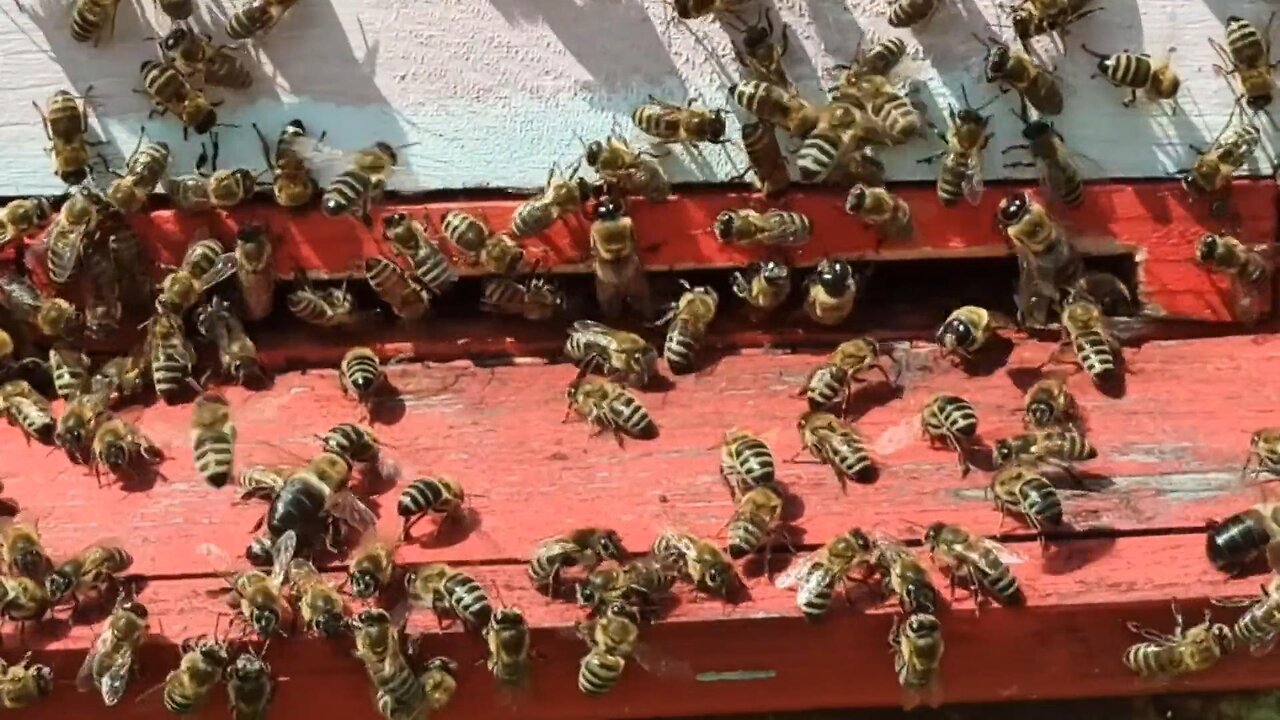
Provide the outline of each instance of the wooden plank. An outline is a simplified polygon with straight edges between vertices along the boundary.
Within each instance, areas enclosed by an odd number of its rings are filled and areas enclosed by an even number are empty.
[[[642,395],[663,432],[657,440],[618,447],[607,437],[592,438],[582,423],[561,424],[563,389],[575,372],[568,365],[480,368],[467,364],[392,367],[390,373],[403,398],[380,409],[378,430],[403,473],[397,487],[381,487],[374,504],[388,533],[400,527],[394,508],[398,491],[417,475],[451,473],[471,491],[479,526],[404,548],[404,558],[476,562],[522,560],[540,538],[608,518],[633,548],[645,548],[659,530],[671,524],[714,535],[728,518],[733,506],[717,474],[716,446],[726,428],[737,423],[769,437],[779,461],[791,457],[800,446],[794,425],[805,404],[793,394],[820,356],[757,354],[727,357],[710,374],[679,377],[669,391]],[[1089,416],[1090,436],[1100,449],[1101,458],[1081,468],[1115,483],[1105,490],[1067,497],[1068,516],[1081,527],[1127,532],[1195,528],[1258,501],[1260,490],[1242,485],[1238,475],[1251,432],[1274,421],[1275,398],[1246,380],[1280,373],[1280,345],[1260,336],[1153,343],[1129,352],[1134,370],[1123,399],[1103,397],[1079,374],[1069,381]],[[208,567],[193,549],[201,542],[216,542],[234,555],[243,549],[262,504],[233,505],[233,491],[215,492],[195,476],[189,446],[190,405],[158,405],[126,411],[170,456],[155,487],[97,486],[90,472],[42,445],[24,446],[13,428],[3,434],[11,475],[5,478],[6,491],[38,519],[51,549],[68,553],[96,538],[127,532],[141,573],[173,577]],[[931,516],[994,531],[999,521],[982,491],[989,477],[980,470],[961,480],[952,453],[930,449],[917,437],[913,419],[931,393],[959,392],[976,403],[987,442],[1019,430],[1022,395],[1005,372],[970,378],[922,350],[912,353],[905,398],[892,400],[873,385],[857,396],[858,423],[886,468],[875,485],[850,487],[845,495],[824,465],[783,463],[780,473],[795,497],[793,542],[807,547],[847,528],[852,520],[901,534]],[[360,419],[356,404],[342,396],[333,370],[281,374],[269,393],[228,388],[239,430],[238,465],[297,461],[318,450],[316,436],[337,422]],[[1033,368],[1051,353],[1048,343],[1024,343],[1012,351],[1008,368]]]
[[[1220,231],[1220,223],[1207,217],[1203,204],[1190,205],[1176,183],[1159,182],[1129,185],[1090,184],[1084,208],[1059,216],[1085,254],[1137,254],[1138,288],[1147,313],[1168,317],[1215,321],[1239,320],[1253,313],[1262,318],[1270,313],[1270,290],[1238,309],[1226,279],[1213,277],[1193,263],[1194,244],[1204,233]],[[782,253],[793,266],[812,266],[825,257],[883,260],[917,259],[923,257],[986,257],[1008,255],[1009,249],[993,218],[1000,199],[1020,186],[994,185],[977,206],[940,207],[930,188],[909,185],[896,189],[912,205],[917,234],[914,240],[878,248],[877,238],[843,210],[844,195],[832,191],[807,190],[789,194],[783,207],[805,213],[813,221],[813,237],[807,245]],[[315,209],[294,214],[269,205],[253,204],[224,213],[181,213],[163,209],[134,216],[133,224],[155,263],[177,265],[191,238],[204,228],[229,245],[242,222],[264,222],[280,237],[275,269],[282,276],[349,277],[364,258],[384,251],[378,224],[374,234],[353,220],[328,218]],[[635,200],[632,209],[644,265],[650,271],[740,267],[767,254],[760,249],[725,246],[711,233],[716,215],[726,209],[752,206],[764,209],[758,199],[733,188],[689,192],[663,204]],[[589,222],[570,217],[539,237],[525,241],[528,259],[553,272],[589,273]],[[1276,234],[1275,184],[1270,182],[1240,181],[1232,192],[1240,215],[1232,225],[1246,242],[1265,242]],[[430,218],[436,226],[447,211],[460,208],[484,216],[495,230],[507,227],[518,198],[482,202],[448,201],[383,206],[377,214],[403,211]],[[33,273],[44,277],[36,252],[27,256]]]
[[[516,696],[514,708],[485,675],[482,642],[453,628],[441,635],[428,613],[414,613],[410,629],[426,633],[426,652],[453,656],[462,666],[459,694],[450,712],[460,717],[537,718],[643,717],[840,707],[889,706],[901,701],[885,641],[896,607],[848,607],[839,601],[827,619],[815,625],[801,619],[790,595],[760,577],[747,580],[751,599],[731,607],[715,601],[693,602],[684,594],[670,618],[643,630],[643,641],[668,664],[661,675],[632,665],[615,691],[601,698],[587,698],[575,690],[574,677],[583,646],[566,631],[579,612],[567,604],[550,604],[530,588],[520,566],[474,567],[474,575],[506,603],[521,606],[534,629],[535,662],[530,694]],[[1029,598],[1025,608],[985,607],[978,616],[964,595],[941,615],[947,646],[941,670],[948,702],[968,702],[1266,688],[1280,679],[1280,654],[1255,659],[1242,652],[1207,672],[1164,685],[1138,681],[1121,665],[1122,650],[1136,639],[1124,626],[1129,620],[1167,631],[1172,627],[1169,600],[1176,596],[1189,623],[1198,621],[1208,598],[1256,593],[1257,578],[1225,580],[1200,557],[1202,538],[1191,535],[1062,542],[1042,558],[1033,542],[1013,545],[1027,560],[1015,566]],[[294,638],[273,643],[267,657],[282,677],[277,712],[317,709],[354,718],[374,717],[360,668],[346,653],[347,643]],[[144,675],[133,682],[134,692],[159,682],[177,659],[173,643],[212,630],[218,607],[204,592],[220,581],[203,578],[152,581],[141,595],[156,619],[160,643],[144,654]],[[93,634],[88,626],[50,627],[26,640],[63,680],[72,676]],[[88,713],[93,702],[62,687],[46,704],[29,713],[34,719]],[[163,713],[157,694],[138,704],[129,696],[112,715],[151,719]],[[1239,611],[1215,607],[1214,620],[1229,623]]]

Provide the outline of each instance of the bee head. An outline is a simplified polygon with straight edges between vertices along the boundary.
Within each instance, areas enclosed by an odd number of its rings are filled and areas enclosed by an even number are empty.
[[[207,101],[198,101],[196,102],[189,102],[182,108],[182,121],[197,134],[208,134],[217,124],[217,112]]]
[[[510,607],[504,607],[494,611],[490,622],[494,626],[501,626],[518,627],[526,624],[523,614],[518,608]]]
[[[1210,633],[1214,641],[1216,642],[1223,652],[1230,652],[1234,650],[1236,639],[1235,635],[1229,626],[1219,623],[1214,623],[1210,629]]]
[[[724,138],[726,129],[725,112],[722,110],[714,110],[707,124],[707,132],[708,138],[712,141],[719,141]]]
[[[53,208],[47,198],[42,197],[34,198],[35,214],[38,221],[42,222],[50,218],[53,213]]]
[[[869,536],[859,528],[855,528],[848,533],[848,537],[850,538],[855,549],[861,552],[868,552],[872,550],[875,545]]]
[[[610,530],[605,530],[597,539],[598,551],[600,555],[608,559],[619,561],[625,556],[625,550],[620,537],[616,531]]]
[[[1026,215],[1030,208],[1030,197],[1024,192],[1016,192],[1002,199],[997,211],[997,219],[1001,225],[1007,227],[1017,223]]]
[[[199,648],[199,655],[207,662],[219,668],[224,667],[229,663],[229,659],[226,646],[220,642],[210,642],[202,642]]]
[[[60,600],[67,595],[75,585],[74,579],[64,572],[59,570],[48,576],[45,583],[47,592],[51,601],[56,602]]]
[[[851,189],[846,200],[845,208],[848,213],[856,213],[864,207],[867,197],[867,188],[863,185],[859,183],[854,185]]]
[[[120,607],[120,610],[133,615],[139,619],[146,620],[149,616],[149,611],[143,604],[135,600],[125,601]]]
[[[405,224],[410,220],[407,214],[403,212],[398,212],[385,216],[383,219],[384,228],[389,229],[395,229]]]
[[[729,575],[730,571],[727,567],[717,564],[708,568],[704,574],[704,579],[706,586],[712,589],[722,591],[728,588]]]
[[[88,177],[88,167],[77,167],[75,168],[60,169],[57,174],[64,183],[71,185],[77,185],[84,182]]]
[[[938,620],[930,614],[918,613],[911,614],[906,623],[906,633],[916,635],[933,632],[937,630],[939,626]]]
[[[595,167],[597,166],[605,149],[603,142],[598,141],[593,141],[586,145],[584,152],[584,159],[588,166]]]
[[[313,620],[311,628],[317,635],[328,638],[337,636],[342,630],[344,626],[344,619],[340,613],[332,611],[322,613]]]
[[[379,608],[369,608],[360,612],[355,619],[356,625],[360,627],[366,627],[384,625],[390,625],[391,619],[389,614],[385,609]]]
[[[1041,119],[1025,124],[1022,134],[1024,138],[1030,142],[1034,142],[1047,135],[1052,136],[1056,132],[1054,126],[1049,122]]]
[[[53,685],[53,673],[50,667],[42,664],[37,664],[30,667],[30,673],[35,678],[37,693],[42,696],[47,695],[52,691]]]
[[[452,659],[444,656],[439,656],[431,659],[426,663],[426,670],[431,671],[440,672],[452,676],[456,674],[458,670],[458,663]]]
[[[1196,249],[1196,257],[1199,262],[1204,263],[1209,263],[1217,253],[1221,241],[1217,235],[1211,233],[1205,235],[1197,242]]]
[[[1028,404],[1027,409],[1027,414],[1034,424],[1038,426],[1047,426],[1053,419],[1055,412],[1053,406],[1047,402],[1037,400]]]
[[[786,281],[789,277],[790,272],[787,266],[771,260],[760,264],[758,271],[760,277],[769,283],[780,283]]]
[[[112,469],[122,468],[127,464],[128,458],[128,454],[127,449],[123,443],[113,443],[106,446],[101,453],[103,464]]]
[[[275,633],[279,623],[280,617],[279,611],[272,606],[271,608],[254,608],[251,614],[251,623],[259,635],[265,638],[270,636]]]
[[[369,572],[363,570],[359,570],[351,573],[349,577],[353,596],[360,599],[367,599],[372,597],[378,592],[378,582],[376,576]]]
[[[848,291],[853,284],[852,268],[847,263],[840,261],[824,261],[819,266],[815,274],[816,282],[828,295],[835,296],[841,295]]]
[[[732,211],[727,210],[720,213],[717,217],[714,226],[714,232],[717,238],[721,242],[729,242],[732,240],[734,227],[736,226],[736,214]]]
[[[972,327],[960,318],[951,318],[942,325],[937,334],[937,342],[944,350],[951,351],[958,347],[968,347],[975,339]]]
[[[584,581],[577,584],[575,593],[578,605],[584,607],[594,607],[600,600],[600,595],[594,587],[589,581]]]
[[[976,109],[966,107],[959,110],[956,114],[957,123],[963,126],[977,126],[985,128],[990,120],[990,116],[984,115]]]
[[[180,25],[174,27],[169,33],[162,38],[160,45],[163,50],[167,52],[173,52],[180,48],[187,40],[190,36],[190,30]]]
[[[985,65],[985,79],[989,82],[995,82],[1007,72],[1011,57],[1010,48],[1003,43],[997,42],[989,45]]]
[[[623,618],[629,620],[636,625],[640,625],[640,618],[639,613],[633,605],[623,602],[615,602],[610,605],[607,611],[608,616]]]
[[[997,467],[1003,466],[1009,463],[1014,459],[1015,451],[1014,443],[1009,438],[1003,438],[996,441],[993,447],[993,459]]]
[[[307,131],[306,127],[301,119],[296,118],[291,120],[286,124],[285,128],[293,133],[306,135]]]
[[[398,164],[398,155],[395,148],[389,144],[383,141],[379,141],[374,144],[374,148],[380,153],[386,157],[392,165]]]

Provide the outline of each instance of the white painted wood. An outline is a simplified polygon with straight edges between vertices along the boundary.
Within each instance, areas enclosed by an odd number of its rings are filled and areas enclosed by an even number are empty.
[[[650,94],[676,102],[692,96],[722,107],[730,106],[724,72],[736,73],[725,31],[711,19],[675,24],[666,0],[302,0],[269,36],[253,45],[263,68],[250,92],[214,94],[226,99],[221,118],[242,127],[222,130],[223,165],[263,166],[251,122],[272,133],[293,116],[328,132],[331,145],[352,150],[377,139],[417,145],[404,149],[405,165],[392,187],[414,189],[539,185],[552,162],[571,163],[581,151],[576,135],[598,138],[616,126],[639,138],[629,119],[630,109]],[[1192,160],[1187,143],[1207,143],[1222,129],[1233,102],[1226,83],[1211,67],[1216,60],[1205,39],[1222,36],[1226,17],[1237,14],[1263,24],[1274,5],[1253,0],[1095,0],[1106,9],[1073,27],[1068,54],[1055,60],[1068,88],[1068,110],[1056,123],[1074,149],[1095,162],[1084,164],[1092,177],[1164,177]],[[63,185],[51,174],[33,101],[44,103],[56,89],[94,86],[96,129],[111,143],[107,151],[117,158],[133,148],[141,125],[176,148],[175,172],[189,172],[199,149],[196,141],[184,144],[174,119],[147,121],[147,100],[131,91],[140,85],[139,64],[156,53],[146,36],[165,33],[170,26],[148,0],[123,0],[114,37],[96,48],[74,42],[68,33],[71,0],[21,0],[23,12],[5,0],[0,11],[0,145],[0,195],[61,192]],[[885,0],[777,0],[776,7],[791,33],[790,71],[813,100],[821,97],[819,76],[850,58],[861,37],[900,33],[922,57],[918,65],[930,118],[940,123],[963,83],[977,103],[995,91],[980,81],[982,48],[970,34],[989,35],[1001,17],[991,0],[944,0],[941,11],[917,31],[892,31],[883,20]],[[1134,110],[1121,107],[1123,92],[1091,77],[1094,61],[1079,50],[1081,40],[1102,51],[1176,48],[1175,61],[1184,79],[1181,114],[1141,103]],[[676,181],[724,180],[746,165],[728,148],[707,147],[700,158],[680,151],[666,163]],[[999,150],[1019,140],[1013,94],[992,104],[996,137],[986,159],[989,177],[1007,176]],[[934,171],[915,160],[941,147],[936,141],[919,141],[884,155],[893,180],[929,179]],[[195,24],[220,38],[228,0],[201,0]],[[749,0],[744,16],[756,18],[758,0]],[[1263,122],[1268,157],[1273,129]],[[1270,168],[1266,156],[1253,171]]]

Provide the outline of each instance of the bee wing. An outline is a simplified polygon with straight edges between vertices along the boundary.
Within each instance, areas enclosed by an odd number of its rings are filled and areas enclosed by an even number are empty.
[[[1026,558],[1002,544],[988,538],[983,538],[980,542],[985,547],[993,552],[999,560],[1010,565],[1018,564],[1026,562]]]
[[[228,553],[220,547],[211,543],[203,543],[197,546],[197,551],[200,555],[204,556],[214,570],[220,574],[227,575],[231,572],[232,561]]]
[[[1272,628],[1265,637],[1256,640],[1250,643],[1249,648],[1250,655],[1254,657],[1261,657],[1270,653],[1280,639],[1280,629]]]
[[[109,707],[118,703],[125,693],[132,667],[132,650],[126,647],[121,649],[114,663],[98,682],[98,688],[105,704]]]
[[[636,644],[633,651],[633,657],[641,667],[655,676],[672,679],[693,677],[695,673],[692,667],[688,662],[681,660],[661,651],[649,644],[640,642]]]
[[[293,137],[290,145],[304,160],[316,174],[328,177],[335,176],[348,169],[354,153],[326,145],[317,138],[309,135]]]
[[[93,648],[88,652],[77,673],[76,680],[77,689],[81,692],[85,692],[95,687],[95,680],[93,676],[93,670],[98,656],[102,654],[111,644],[111,635],[109,630],[103,630],[96,639]]]
[[[198,282],[203,289],[207,289],[236,274],[238,267],[238,261],[234,253],[226,253],[221,255],[208,272],[200,278]]]
[[[376,526],[377,516],[359,498],[349,491],[340,491],[332,495],[327,510],[335,516],[340,518],[350,524],[358,533],[364,533]]]
[[[978,205],[984,192],[982,150],[977,150],[970,155],[969,166],[962,184],[965,198],[972,205]]]
[[[801,559],[792,563],[787,569],[776,578],[774,584],[780,589],[787,589],[798,586],[811,569],[821,557],[820,552],[814,552]]]
[[[922,705],[935,708],[942,704],[942,690],[941,673],[936,667],[932,673],[929,681],[925,686],[917,688],[903,688],[903,708],[908,711]]]
[[[274,585],[278,588],[284,581],[287,575],[289,566],[295,553],[297,545],[296,533],[292,530],[287,530],[276,542],[272,551],[273,560],[271,577]]]

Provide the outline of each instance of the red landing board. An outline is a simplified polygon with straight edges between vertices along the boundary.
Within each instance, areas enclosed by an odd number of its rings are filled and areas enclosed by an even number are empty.
[[[1274,182],[1239,180],[1233,187],[1233,205],[1239,214],[1224,221],[1209,218],[1203,203],[1192,204],[1177,182],[1089,185],[1082,208],[1056,214],[1085,254],[1135,254],[1139,262],[1139,289],[1148,313],[1170,317],[1215,321],[1240,320],[1251,312],[1239,309],[1229,281],[1212,277],[1192,263],[1194,243],[1206,232],[1232,232],[1249,244],[1272,243],[1276,233],[1276,188]],[[789,194],[777,207],[804,212],[813,221],[813,239],[804,247],[785,253],[792,265],[812,266],[825,256],[886,261],[927,257],[988,257],[1008,254],[1005,240],[994,223],[998,201],[1019,186],[992,185],[978,206],[941,207],[930,187],[910,186],[895,188],[911,205],[916,229],[914,240],[876,248],[876,236],[843,210],[844,195],[831,191],[805,190]],[[165,209],[134,217],[134,226],[158,263],[177,264],[192,236],[203,228],[229,243],[242,222],[265,222],[281,238],[276,269],[283,276],[337,277],[350,275],[364,257],[385,251],[381,237],[351,218],[327,218],[316,209],[294,214],[266,204],[253,204],[224,213],[178,213]],[[635,200],[632,209],[644,265],[652,271],[741,266],[766,254],[755,248],[728,247],[717,242],[711,230],[716,215],[725,209],[749,207],[765,210],[756,196],[710,188],[681,195],[664,204]],[[589,223],[581,218],[569,218],[542,235],[524,241],[528,258],[553,272],[589,272]],[[479,202],[445,201],[378,207],[375,216],[401,210],[426,219],[436,228],[447,211],[460,208],[484,217],[495,230],[505,229],[520,198]],[[1269,297],[1258,297],[1255,309],[1270,308]]]
[[[641,395],[662,429],[659,439],[619,447],[608,437],[591,438],[582,423],[561,424],[563,388],[574,372],[564,364],[486,369],[461,364],[395,366],[390,373],[403,398],[378,406],[379,431],[404,473],[397,488],[376,488],[382,530],[395,532],[397,490],[419,473],[450,473],[467,485],[478,522],[429,540],[430,520],[397,557],[404,564],[441,559],[466,566],[506,603],[521,606],[534,626],[538,653],[531,693],[509,703],[484,674],[482,642],[455,630],[436,637],[430,615],[415,613],[412,626],[431,631],[425,650],[456,656],[465,670],[453,716],[549,718],[631,717],[894,704],[899,698],[885,641],[893,617],[888,607],[838,607],[828,621],[812,627],[754,565],[743,566],[749,598],[734,606],[684,597],[671,619],[644,631],[644,640],[666,659],[656,674],[632,663],[616,692],[598,700],[577,694],[573,679],[582,645],[563,634],[579,613],[532,593],[520,564],[537,540],[579,525],[609,523],[639,552],[667,525],[714,536],[732,511],[729,497],[717,476],[715,446],[723,430],[736,423],[767,436],[783,461],[799,447],[793,424],[805,405],[792,394],[820,356],[756,354],[727,357],[708,374],[675,379],[670,390]],[[948,645],[942,673],[948,700],[966,701],[1143,693],[1168,689],[1134,680],[1120,664],[1128,619],[1170,630],[1169,598],[1178,597],[1189,620],[1197,621],[1209,597],[1256,593],[1258,578],[1225,581],[1203,558],[1203,524],[1261,500],[1268,488],[1242,484],[1238,474],[1251,431],[1275,421],[1275,384],[1251,381],[1280,373],[1280,342],[1248,337],[1156,342],[1128,351],[1133,371],[1123,398],[1103,397],[1079,374],[1069,383],[1084,405],[1100,458],[1084,466],[1097,490],[1066,497],[1069,520],[1090,535],[1055,538],[1044,556],[1031,536],[1010,520],[1005,539],[1025,560],[1014,567],[1027,589],[1029,608],[975,612],[964,599],[942,616]],[[213,491],[193,476],[186,426],[191,406],[156,405],[133,418],[172,456],[152,488],[97,486],[91,475],[41,446],[26,447],[13,429],[0,436],[7,460],[6,492],[35,515],[55,557],[104,535],[123,535],[149,582],[141,596],[152,608],[158,634],[134,691],[157,684],[176,661],[175,642],[213,629],[219,602],[203,595],[221,584],[195,546],[210,541],[237,555],[262,507],[234,504],[232,491]],[[1021,380],[1052,351],[1047,343],[1018,344],[1003,370],[972,378],[920,351],[909,354],[905,396],[896,400],[874,382],[861,386],[853,407],[885,470],[875,485],[849,487],[846,494],[822,465],[782,464],[782,476],[792,495],[793,544],[804,554],[852,525],[918,538],[921,525],[940,519],[993,533],[1000,518],[983,497],[986,472],[959,477],[952,454],[920,443],[913,418],[932,392],[956,392],[974,401],[988,442],[1018,429],[1021,394],[1009,372]],[[282,374],[268,393],[229,392],[240,433],[239,464],[289,462],[316,450],[314,435],[359,413],[341,394],[332,371]],[[283,677],[277,718],[314,710],[358,718],[375,717],[360,671],[345,646],[292,637],[272,643],[268,657]],[[50,621],[20,641],[14,628],[5,633],[4,656],[14,661],[27,646],[54,664],[59,679],[71,679],[92,638],[91,628]],[[1240,654],[1211,671],[1173,684],[1175,690],[1274,687],[1280,680],[1280,656],[1257,659]],[[87,700],[65,685],[35,717],[89,717]],[[132,693],[111,716],[160,718],[158,694],[136,703]],[[1240,611],[1217,608],[1214,616],[1226,622]]]

